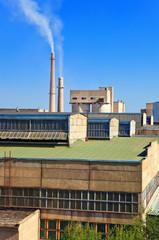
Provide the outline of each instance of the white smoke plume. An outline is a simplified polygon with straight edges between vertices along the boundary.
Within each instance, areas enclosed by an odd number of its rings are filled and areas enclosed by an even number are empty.
[[[63,25],[61,21],[57,16],[53,16],[53,29],[54,35],[56,38],[56,48],[58,52],[59,64],[59,73],[62,78],[63,74],[63,54],[64,56],[63,51],[63,41],[64,39],[62,35],[61,34],[61,30],[62,32]]]
[[[38,2],[36,2],[32,0],[17,0],[17,2],[19,5],[19,6],[23,12],[26,18],[30,23],[35,25],[38,26],[39,29],[41,34],[47,39],[51,47],[51,50],[54,51],[54,45],[52,33],[49,24],[49,20],[45,15],[40,12],[40,9],[37,3]]]
[[[64,38],[61,34],[63,26],[63,24],[59,17],[51,12],[49,13],[44,13],[43,9],[41,9],[37,2],[37,0],[0,0],[3,4],[7,5],[13,9],[13,13],[17,18],[18,12],[19,9],[23,14],[27,22],[36,26],[41,34],[41,35],[45,37],[49,43],[51,47],[51,51],[54,52],[54,37],[56,41],[56,48],[58,53],[59,69],[59,73],[61,77],[63,74],[63,42]],[[52,0],[52,6],[56,7],[56,6],[58,2],[58,9],[61,5],[63,0]],[[51,7],[49,7],[50,11]]]

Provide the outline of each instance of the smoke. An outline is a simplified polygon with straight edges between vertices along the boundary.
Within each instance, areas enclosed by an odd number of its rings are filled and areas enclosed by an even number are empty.
[[[13,15],[17,17],[18,15],[18,11],[22,12],[25,17],[25,20],[29,23],[35,25],[38,29],[41,35],[45,37],[49,43],[52,52],[54,52],[54,39],[55,37],[56,49],[58,54],[59,68],[59,73],[61,77],[63,74],[63,41],[64,39],[61,33],[63,28],[63,24],[60,18],[56,15],[52,13],[51,8],[51,7],[57,10],[61,6],[62,2],[62,0],[50,0],[43,2],[43,6],[48,7],[47,11],[43,11],[46,9],[40,7],[37,2],[37,0],[0,0],[3,4],[8,5],[12,10]]]
[[[40,12],[40,9],[37,3],[38,2],[36,2],[32,0],[17,0],[19,5],[19,6],[23,12],[25,16],[28,21],[29,22],[37,26],[42,36],[46,37],[46,38],[50,45],[52,51],[54,51],[54,46],[53,37],[49,24],[49,20],[45,15]]]
[[[59,72],[60,76],[63,76],[63,55],[64,57],[63,48],[63,41],[64,39],[62,35],[61,34],[63,28],[63,24],[61,20],[56,16],[53,16],[53,29],[54,35],[56,39],[56,48],[58,53],[59,65]]]

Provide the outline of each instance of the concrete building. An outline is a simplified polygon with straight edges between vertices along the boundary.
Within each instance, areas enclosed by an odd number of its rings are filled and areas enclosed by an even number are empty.
[[[4,209],[6,210],[0,210],[0,240],[29,240],[27,239],[35,240],[39,240],[40,238],[40,212],[41,211],[37,210],[34,212],[31,210],[23,211],[25,210],[10,210]]]
[[[72,112],[78,112],[82,113],[87,112],[91,112],[90,109],[91,105],[92,107],[92,113],[121,113],[125,112],[125,104],[122,102],[113,102],[113,87],[99,87],[99,90],[71,90],[70,93],[70,104],[72,104]]]
[[[60,240],[66,226],[73,221],[79,222],[84,226],[87,222],[99,232],[102,232],[103,240],[106,232],[116,224],[126,224],[131,225],[132,221],[132,216],[138,216],[142,203],[147,210],[151,205],[157,211],[158,204],[155,197],[158,193],[159,187],[159,145],[155,138],[127,137],[118,137],[120,132],[125,133],[129,136],[134,133],[135,123],[132,118],[121,123],[121,119],[114,118],[102,118],[102,114],[88,114],[87,120],[87,114],[53,113],[38,113],[32,114],[12,113],[0,113],[0,208],[5,209],[34,210],[39,208],[41,221],[40,230],[40,235],[41,239],[49,239]],[[59,137],[63,132],[67,133],[66,141],[62,141],[61,137],[47,138],[47,134],[55,131]],[[84,141],[93,134],[94,140]],[[108,135],[111,140],[105,140],[108,130]],[[121,114],[114,114],[119,118]],[[142,114],[136,116],[141,118]]]

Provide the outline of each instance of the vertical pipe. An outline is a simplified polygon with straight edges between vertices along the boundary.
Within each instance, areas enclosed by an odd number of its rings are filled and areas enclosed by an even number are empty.
[[[49,108],[49,112],[55,112],[55,55],[53,51],[51,54],[51,65],[50,80],[50,93]]]
[[[64,86],[63,85],[63,77],[59,77],[58,80],[58,112],[63,112],[63,90]]]
[[[6,152],[4,152],[4,185],[3,198],[3,204],[5,207],[5,174],[6,160]]]
[[[11,181],[11,152],[10,150],[9,161],[9,209],[10,207],[10,195]]]

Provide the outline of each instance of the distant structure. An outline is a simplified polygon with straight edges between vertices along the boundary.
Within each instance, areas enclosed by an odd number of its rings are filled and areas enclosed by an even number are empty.
[[[48,110],[42,109],[37,108],[39,109],[33,109],[29,108],[29,109],[22,108],[22,109],[18,107],[17,108],[13,109],[15,108],[0,108],[0,112],[28,112],[26,113],[35,112],[48,112]]]
[[[99,87],[99,90],[71,90],[70,93],[70,104],[72,104],[72,112],[80,112],[78,113],[91,112],[90,108],[92,105],[92,113],[124,113],[125,111],[125,106],[124,102],[121,101],[113,102],[113,87]]]
[[[50,93],[49,108],[49,112],[55,112],[55,55],[53,51],[51,54],[51,65],[50,80]]]
[[[152,103],[146,103],[146,109],[141,109],[141,113],[146,113],[147,117],[147,124],[149,125],[153,125],[151,124],[152,120],[153,117],[154,126],[155,125],[159,125],[159,102],[154,102]]]
[[[58,80],[58,112],[63,112],[63,90],[64,86],[63,85],[63,77],[59,77]]]

